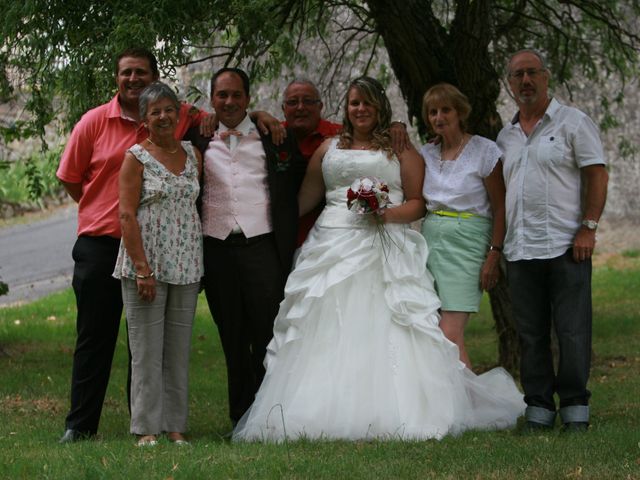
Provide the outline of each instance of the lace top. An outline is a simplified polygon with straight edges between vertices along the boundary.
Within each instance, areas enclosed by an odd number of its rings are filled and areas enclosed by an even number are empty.
[[[465,146],[456,160],[452,161],[440,161],[440,145],[427,144],[421,147],[420,152],[424,159],[426,168],[423,189],[423,195],[427,202],[428,211],[445,210],[472,213],[489,218],[493,216],[483,179],[490,174],[503,154],[494,142],[481,136],[474,135]]]

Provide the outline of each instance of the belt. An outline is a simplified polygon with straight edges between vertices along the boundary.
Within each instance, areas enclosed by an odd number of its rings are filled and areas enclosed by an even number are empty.
[[[466,219],[477,216],[476,214],[467,212],[457,212],[441,210],[437,210],[430,213],[436,214],[434,215],[449,217]]]
[[[232,233],[227,236],[224,240],[217,239],[213,237],[205,236],[205,240],[209,239],[218,243],[224,243],[222,244],[237,246],[254,244],[274,234],[270,233],[272,232],[247,238],[242,232],[239,233]]]

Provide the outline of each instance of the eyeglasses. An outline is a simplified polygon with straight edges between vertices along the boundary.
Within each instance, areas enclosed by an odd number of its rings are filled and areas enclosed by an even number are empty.
[[[301,99],[293,98],[289,98],[291,99],[288,99],[283,102],[285,106],[291,107],[295,107],[299,105],[300,103],[305,106],[309,107],[317,104],[320,103],[320,100],[316,99],[305,98]]]
[[[509,73],[509,78],[514,78],[518,80],[522,80],[524,78],[525,74],[531,78],[535,78],[539,74],[545,72],[545,69],[528,68],[530,69],[517,70]]]

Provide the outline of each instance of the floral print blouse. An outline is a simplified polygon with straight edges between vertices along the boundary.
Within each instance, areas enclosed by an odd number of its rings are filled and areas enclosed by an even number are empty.
[[[178,176],[170,171],[139,144],[132,146],[129,150],[144,167],[140,202],[137,214],[144,249],[147,261],[157,280],[162,282],[181,285],[199,282],[203,274],[203,261],[201,224],[195,203],[200,191],[197,162],[192,145],[188,142],[180,142],[188,155],[184,171]],[[122,240],[113,276],[117,278],[125,277],[134,279],[136,272]]]

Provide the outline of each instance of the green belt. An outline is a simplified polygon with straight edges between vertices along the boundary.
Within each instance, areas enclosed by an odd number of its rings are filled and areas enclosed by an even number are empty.
[[[448,217],[461,218],[466,219],[477,216],[477,215],[472,213],[466,212],[455,212],[451,211],[438,210],[436,211],[430,212],[436,215]]]

